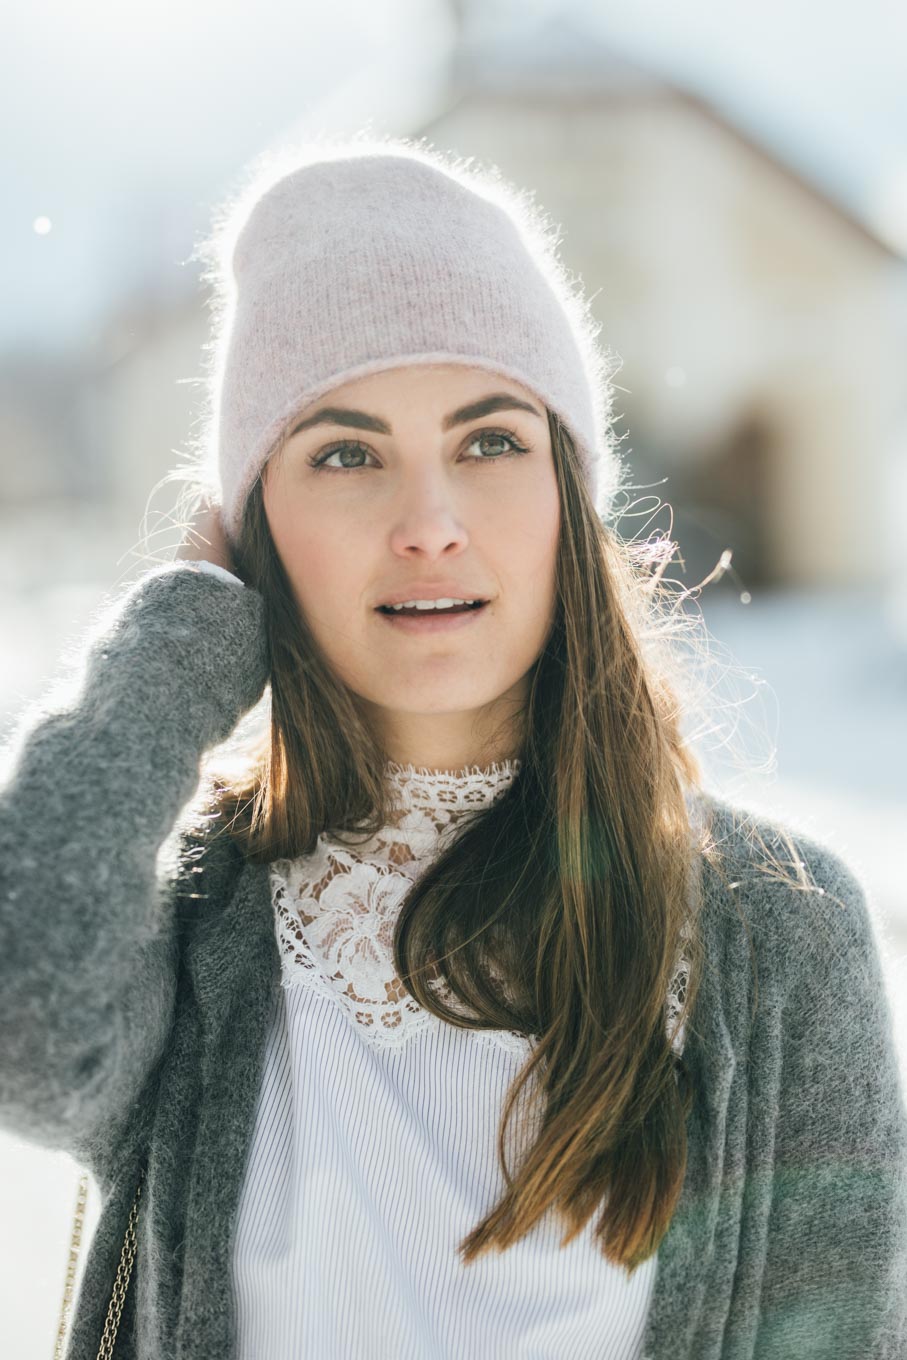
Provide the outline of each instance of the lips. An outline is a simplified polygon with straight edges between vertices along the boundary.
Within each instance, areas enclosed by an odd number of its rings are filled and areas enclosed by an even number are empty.
[[[435,633],[444,633],[470,627],[480,619],[489,608],[489,603],[485,602],[469,608],[441,611],[425,610],[406,613],[378,607],[375,612],[385,619],[391,628],[403,633],[410,633],[416,636],[426,637]]]

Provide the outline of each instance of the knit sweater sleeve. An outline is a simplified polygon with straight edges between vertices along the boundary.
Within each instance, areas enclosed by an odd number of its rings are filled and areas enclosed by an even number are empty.
[[[166,1045],[174,1009],[177,963],[173,869],[162,869],[162,848],[199,786],[201,756],[225,739],[262,694],[268,676],[262,598],[257,592],[184,562],[151,570],[97,613],[79,648],[72,673],[21,717],[0,758],[0,1123],[31,1142],[73,1151],[97,1128],[123,1120]]]
[[[799,896],[793,940],[790,936],[790,981],[780,1021],[782,1049],[767,1252],[761,1292],[755,1360],[890,1360],[907,1355],[907,1115],[879,946],[867,896],[855,875],[836,854],[804,837],[798,847],[816,888]]]

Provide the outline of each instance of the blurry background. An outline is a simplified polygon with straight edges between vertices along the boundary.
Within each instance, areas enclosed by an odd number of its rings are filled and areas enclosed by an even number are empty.
[[[907,9],[889,0],[865,0],[861,7],[773,0],[729,12],[714,0],[635,0],[633,6],[535,0],[339,0],[329,7],[191,0],[181,6],[38,0],[7,13],[0,85],[4,210],[0,219],[0,721],[4,730],[44,685],[106,591],[141,572],[143,517],[163,516],[153,551],[165,556],[178,539],[165,528],[175,489],[150,490],[179,460],[198,419],[208,311],[191,254],[217,200],[236,187],[245,162],[275,141],[310,130],[394,132],[491,163],[535,196],[563,230],[562,257],[583,279],[606,343],[621,356],[615,422],[639,489],[627,536],[669,529],[680,543],[687,587],[705,579],[728,551],[732,562],[699,597],[720,672],[718,724],[700,740],[710,785],[738,802],[766,809],[839,850],[872,892],[902,1055],[906,1052],[907,904],[899,856],[907,835],[907,590],[904,573],[907,425]],[[0,1189],[8,1230],[0,1244],[4,1352],[28,1360],[52,1353],[78,1172],[72,1161],[0,1133]],[[98,1206],[93,1184],[81,1261]]]

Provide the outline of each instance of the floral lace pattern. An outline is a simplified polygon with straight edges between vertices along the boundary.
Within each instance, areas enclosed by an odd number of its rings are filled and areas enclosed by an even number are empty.
[[[411,887],[466,819],[501,796],[520,770],[520,760],[507,760],[488,766],[455,771],[431,771],[389,761],[384,769],[397,809],[389,824],[373,837],[351,848],[323,832],[310,856],[272,861],[269,872],[281,960],[282,987],[306,986],[342,1009],[368,1032],[368,1041],[398,1049],[423,1029],[445,1023],[417,1004],[395,975],[392,942],[398,907]],[[513,1031],[469,1029],[470,1040],[526,1057],[533,1040]],[[665,1010],[670,1034],[682,1004],[687,961],[679,961]],[[441,979],[429,983],[447,1004],[458,1010],[455,997]],[[682,1044],[682,1031],[674,1038],[675,1048]]]

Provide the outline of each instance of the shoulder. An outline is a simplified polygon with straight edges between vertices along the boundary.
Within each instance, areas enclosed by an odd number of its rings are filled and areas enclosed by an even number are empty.
[[[862,972],[863,981],[878,976],[879,923],[876,908],[856,869],[825,841],[788,822],[705,794],[701,804],[710,829],[704,852],[703,910],[711,915],[713,925],[745,924],[756,953],[771,960],[772,971],[786,974],[788,986],[810,974],[821,977],[842,964]]]

